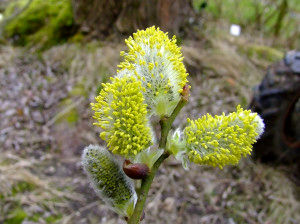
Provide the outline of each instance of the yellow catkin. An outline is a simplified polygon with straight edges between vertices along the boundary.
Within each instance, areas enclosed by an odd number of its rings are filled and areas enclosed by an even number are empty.
[[[243,110],[239,105],[236,111],[226,116],[223,114],[220,116],[212,116],[208,114],[196,120],[192,120],[188,119],[188,126],[185,128],[184,133],[186,140],[187,150],[187,154],[190,160],[191,161],[198,164],[216,166],[222,167],[229,164],[237,164],[242,156],[251,155],[252,147],[259,135],[261,135],[263,131],[263,122],[256,113],[253,113],[249,110]]]
[[[125,157],[129,158],[135,155],[139,152],[147,148],[152,142],[152,133],[148,123],[147,112],[147,106],[144,101],[144,98],[142,93],[143,89],[141,82],[132,77],[125,77],[121,78],[112,78],[111,83],[103,84],[103,88],[100,93],[96,98],[96,103],[91,104],[92,108],[95,112],[93,117],[98,121],[94,124],[101,127],[103,131],[100,133],[100,137],[107,142],[108,147],[113,153],[125,156]]]
[[[124,61],[118,66],[120,69],[119,74],[133,75],[141,81],[143,86],[147,87],[144,93],[145,99],[151,113],[153,113],[161,116],[170,114],[180,99],[180,94],[182,91],[183,87],[187,82],[187,76],[188,74],[182,61],[183,59],[180,49],[176,44],[176,38],[169,39],[168,34],[153,26],[144,30],[139,30],[126,40],[125,41],[128,48],[128,52],[122,52],[120,55],[124,57]]]

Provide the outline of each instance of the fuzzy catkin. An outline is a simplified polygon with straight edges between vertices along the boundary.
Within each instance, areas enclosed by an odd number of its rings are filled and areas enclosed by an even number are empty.
[[[106,141],[109,148],[114,154],[118,154],[126,157],[127,158],[131,158],[152,144],[153,140],[153,135],[149,123],[147,115],[147,105],[145,104],[142,92],[145,91],[140,82],[133,77],[125,77],[119,78],[111,78],[111,83],[103,84],[103,88],[100,93],[96,98],[96,103],[92,103],[92,108],[95,112],[94,117],[97,121],[95,125],[100,126],[103,130],[100,134],[101,138]]]
[[[98,195],[101,198],[115,211],[121,215],[129,217],[133,211],[135,204],[137,200],[137,196],[135,191],[133,182],[126,176],[117,160],[115,160],[109,152],[104,148],[97,146],[91,145],[86,147],[82,155],[82,164],[84,169],[87,174],[92,185],[95,191]]]
[[[153,114],[159,116],[170,115],[179,101],[183,87],[187,82],[186,78],[188,74],[182,61],[183,57],[179,47],[176,44],[176,40],[175,36],[171,39],[168,38],[168,34],[153,26],[144,30],[139,30],[126,40],[125,41],[128,48],[128,52],[121,52],[121,56],[124,56],[124,61],[120,63],[118,74],[119,77],[131,75],[141,81],[142,85],[145,89],[143,93],[147,105],[149,110],[149,114]]]
[[[236,111],[226,116],[223,114],[220,116],[212,116],[208,114],[194,121],[189,119],[188,120],[189,125],[185,128],[184,132],[188,157],[190,161],[198,164],[216,166],[222,167],[229,164],[237,164],[242,156],[250,155],[252,150],[252,146],[263,132],[264,128],[264,124],[261,118],[255,113],[253,113],[249,110],[243,110],[239,105]]]

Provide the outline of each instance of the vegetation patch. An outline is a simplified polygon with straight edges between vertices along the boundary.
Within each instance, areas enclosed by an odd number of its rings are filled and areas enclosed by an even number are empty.
[[[239,44],[239,49],[240,53],[244,54],[246,57],[256,65],[261,67],[264,68],[268,67],[270,64],[280,60],[284,57],[284,53],[283,52],[271,47],[263,45],[253,44],[241,44],[240,46]]]
[[[62,211],[58,209],[59,205],[65,206],[65,200],[70,194],[59,190],[55,188],[57,184],[53,184],[50,176],[46,178],[39,172],[44,170],[39,168],[41,163],[33,158],[29,159],[26,159],[6,153],[0,151],[1,155],[0,160],[0,223],[9,224],[19,224],[27,221],[31,221],[39,223],[54,223],[62,218]],[[5,163],[2,161],[9,161]]]
[[[27,214],[23,209],[19,208],[14,209],[16,210],[11,211],[9,215],[8,214],[9,218],[5,220],[7,221],[4,223],[9,224],[17,224],[22,223],[22,222],[27,216]]]
[[[258,32],[265,37],[275,37],[276,45],[283,46],[289,46],[289,48],[297,48],[299,45],[299,29],[297,29],[299,23],[300,5],[297,0],[268,0],[264,1],[250,0],[212,0],[208,1],[200,0],[193,0],[193,5],[196,11],[203,14],[203,9],[212,20],[215,20],[221,23],[228,22],[231,24],[239,24],[242,28],[242,33],[251,31]]]
[[[5,36],[11,39],[15,44],[22,45],[28,45],[32,46],[37,44],[41,47],[46,48],[58,43],[65,42],[70,36],[74,34],[75,29],[72,10],[71,1],[69,0],[51,0],[47,1],[41,0],[34,0],[26,8],[27,0],[18,0],[9,4],[4,13],[5,18],[13,17],[15,13],[25,7],[26,9],[10,21],[7,24],[5,28]]]

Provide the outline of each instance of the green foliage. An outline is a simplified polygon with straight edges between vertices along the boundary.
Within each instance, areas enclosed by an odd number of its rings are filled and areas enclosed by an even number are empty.
[[[275,27],[276,27],[281,10],[281,5],[284,0],[269,0],[265,1],[253,0],[212,0],[208,1],[200,0],[193,0],[195,10],[200,11],[202,7],[200,7],[203,2],[207,2],[206,12],[210,15],[215,19],[219,20],[228,21],[229,23],[238,24],[244,29],[255,29],[261,32],[266,35],[273,35]],[[298,19],[300,11],[300,4],[297,4],[298,0],[287,0],[287,10],[284,15],[281,21],[279,21],[281,28],[282,28],[278,36],[287,39],[294,39],[290,40],[296,43],[295,36],[299,35],[299,29],[296,27],[300,25],[299,24]]]
[[[19,182],[12,186],[11,193],[12,195],[16,195],[16,194],[30,191],[34,190],[35,186],[34,184],[24,181],[19,181]]]
[[[53,223],[54,223],[60,220],[63,216],[60,214],[56,215],[53,215],[49,216],[46,218],[45,219],[46,222],[50,224]]]
[[[283,56],[284,56],[282,52],[270,47],[262,45],[251,44],[249,45],[243,46],[241,50],[250,58],[254,58],[254,57],[260,60],[266,60],[270,62],[274,62],[279,60],[283,58]]]
[[[70,92],[70,96],[81,96],[88,97],[88,94],[84,84],[84,81],[80,81],[82,82],[76,84]]]
[[[74,29],[74,23],[71,2],[70,0],[33,0],[29,7],[5,26],[5,33],[6,37],[13,38],[16,44],[21,45],[34,45],[39,44],[41,48],[46,48],[58,43],[66,41],[71,34],[72,36]],[[19,1],[14,1],[9,5],[4,13],[6,17],[13,15],[13,13],[26,5],[27,0],[17,0]]]
[[[61,111],[65,109],[65,108],[69,108],[62,116],[57,119],[57,123],[59,123],[67,121],[70,125],[74,124],[78,121],[79,117],[79,115],[77,109],[72,106],[73,104],[74,106],[74,102],[71,98],[67,98],[61,102],[59,106],[60,109],[61,107]]]
[[[38,213],[36,213],[34,214],[27,219],[30,221],[37,222],[38,223],[42,215]]]
[[[10,218],[9,218],[6,220],[5,221],[6,224],[21,224],[26,217],[27,217],[27,213],[21,208],[16,208],[16,209],[12,211],[9,215]]]
[[[241,24],[246,24],[247,21],[252,20],[253,20],[255,15],[255,11],[253,5],[253,1],[246,0],[234,1],[230,1],[226,0],[221,3],[218,1],[210,1],[208,5],[207,10],[209,12],[216,18],[223,16],[228,19],[230,23]]]

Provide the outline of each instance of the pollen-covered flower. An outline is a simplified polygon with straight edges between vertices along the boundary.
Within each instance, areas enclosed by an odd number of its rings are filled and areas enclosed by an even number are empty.
[[[133,182],[127,177],[123,171],[121,166],[118,161],[114,159],[110,153],[104,148],[97,146],[89,145],[91,146],[86,147],[82,155],[82,164],[84,169],[88,176],[95,191],[98,195],[101,198],[115,211],[119,214],[127,217],[131,216],[132,213],[137,200],[137,196],[135,191]]]
[[[233,112],[226,116],[224,115],[212,117],[212,116],[208,114],[194,121],[188,119],[189,126],[185,128],[184,133],[186,140],[187,154],[191,162],[199,164],[217,166],[221,168],[225,165],[238,163],[242,156],[250,155],[252,150],[252,146],[263,132],[264,128],[264,124],[261,118],[255,113],[253,113],[249,110],[244,110],[238,106],[237,108],[237,112]]]
[[[183,59],[180,49],[176,44],[176,40],[175,36],[171,39],[168,38],[168,34],[161,31],[153,26],[144,30],[140,30],[135,33],[125,41],[128,48],[128,52],[121,52],[121,56],[124,56],[124,61],[118,66],[121,68],[118,72],[119,77],[130,75],[135,77],[142,82],[142,86],[147,90],[143,94],[150,113],[161,116],[166,115],[170,115],[180,99],[180,94],[182,91],[183,87],[187,82],[187,73],[182,61]]]
[[[103,84],[103,88],[98,96],[95,98],[97,102],[91,104],[94,111],[95,111],[94,118],[98,121],[93,124],[100,126],[103,130],[100,134],[101,138],[106,141],[109,148],[113,153],[122,155],[128,158],[133,157],[139,152],[147,148],[152,142],[152,132],[148,123],[147,110],[142,91],[145,91],[140,82],[133,77],[125,76],[121,78],[112,78],[112,83]]]

